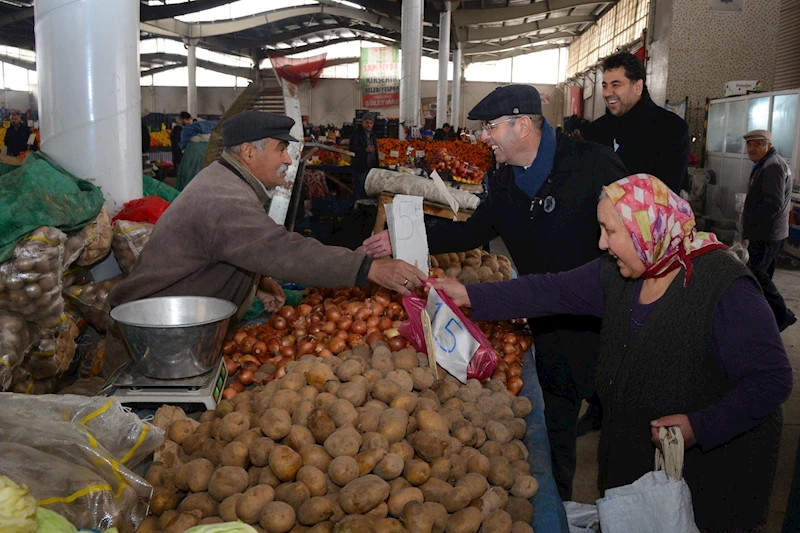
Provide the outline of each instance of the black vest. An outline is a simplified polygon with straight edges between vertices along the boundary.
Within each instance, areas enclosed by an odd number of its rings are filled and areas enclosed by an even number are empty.
[[[752,275],[746,267],[724,250],[710,252],[693,260],[693,275],[687,287],[683,287],[684,273],[683,268],[655,307],[640,330],[629,340],[629,328],[636,281],[622,278],[616,265],[609,260],[601,267],[601,277],[607,303],[602,327],[596,386],[605,412],[598,456],[600,467],[599,485],[602,490],[631,483],[653,469],[654,451],[650,434],[650,421],[666,415],[691,413],[720,401],[732,386],[713,352],[711,339],[714,314],[720,298],[731,283],[738,278]],[[736,528],[750,528],[765,521],[779,446],[782,417],[779,408],[757,427],[716,448],[704,451],[697,445],[685,452],[684,475],[691,490],[698,527],[719,531]]]

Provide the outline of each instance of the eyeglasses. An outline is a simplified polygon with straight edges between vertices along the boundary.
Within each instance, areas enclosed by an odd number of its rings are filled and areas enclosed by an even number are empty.
[[[494,122],[486,122],[481,126],[481,130],[490,132],[495,130],[499,124],[513,121],[521,117],[523,115],[518,115],[510,118]]]

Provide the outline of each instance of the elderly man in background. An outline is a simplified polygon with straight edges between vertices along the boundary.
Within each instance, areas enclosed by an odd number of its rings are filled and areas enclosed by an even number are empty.
[[[11,126],[7,129],[4,142],[8,149],[8,156],[17,156],[28,149],[28,139],[31,133],[30,128],[22,121],[21,116],[18,112],[13,112],[11,116]]]
[[[352,166],[354,189],[354,200],[357,201],[366,198],[365,185],[366,176],[370,169],[378,167],[379,163],[378,159],[377,138],[373,131],[375,115],[369,112],[363,115],[361,127],[354,132],[350,140],[349,149],[356,154],[352,162]]]
[[[281,288],[271,277],[307,285],[327,287],[364,286],[370,281],[406,295],[423,283],[427,275],[405,262],[397,260],[374,261],[364,254],[339,247],[326,246],[315,240],[290,232],[272,220],[268,215],[273,189],[284,182],[285,173],[292,161],[287,149],[289,142],[297,142],[289,133],[295,121],[286,116],[258,111],[245,111],[227,120],[223,125],[224,151],[220,159],[202,170],[162,216],[142,252],[132,273],[116,287],[111,296],[111,307],[130,301],[149,297],[190,295],[219,297],[238,305],[242,316],[257,292],[268,310],[274,310],[283,303]]]
[[[743,213],[743,238],[747,246],[750,258],[749,265],[759,283],[774,314],[780,331],[795,323],[797,319],[794,313],[786,307],[785,301],[772,281],[777,256],[789,231],[789,216],[793,183],[791,172],[786,162],[777,152],[771,143],[772,137],[771,132],[766,130],[753,130],[744,135],[747,145],[748,156],[754,164],[750,177],[748,190]]]

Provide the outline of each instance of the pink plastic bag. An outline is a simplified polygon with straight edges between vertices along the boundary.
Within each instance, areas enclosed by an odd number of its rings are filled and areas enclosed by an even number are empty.
[[[480,345],[470,360],[467,370],[467,379],[485,380],[490,378],[498,362],[498,357],[488,340],[478,326],[468,319],[449,297],[443,291],[436,291],[441,298],[463,323],[471,335]],[[414,348],[419,352],[427,354],[427,350],[421,320],[421,311],[426,308],[427,301],[413,294],[403,298],[403,306],[409,318],[398,329],[399,333],[409,340]]]

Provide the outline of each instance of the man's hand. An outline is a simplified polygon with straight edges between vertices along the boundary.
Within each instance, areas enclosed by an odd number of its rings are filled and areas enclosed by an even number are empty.
[[[265,311],[270,312],[278,311],[285,303],[285,294],[281,286],[270,277],[265,276],[260,279],[258,288],[255,295],[262,301]]]
[[[368,238],[363,242],[364,252],[369,256],[376,259],[391,256],[393,252],[390,238],[388,230],[384,230]]]
[[[433,288],[438,291],[443,292],[452,299],[457,306],[462,307],[471,307],[471,302],[466,287],[455,279],[438,279],[433,282],[432,287]]]
[[[416,288],[422,286],[427,278],[426,274],[421,271],[417,268],[401,260],[392,260],[387,259],[374,261],[371,266],[368,276],[368,280],[389,289],[397,292],[404,296],[408,296]]]
[[[651,441],[661,450],[661,445],[659,437],[659,428],[664,427],[679,426],[684,440],[684,448],[688,449],[696,443],[696,439],[690,422],[687,415],[683,414],[671,415],[662,417],[656,420],[651,421]]]

